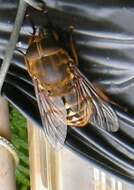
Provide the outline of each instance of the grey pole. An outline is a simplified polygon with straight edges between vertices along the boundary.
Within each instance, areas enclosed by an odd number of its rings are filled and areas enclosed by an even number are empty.
[[[27,4],[28,4],[40,11],[43,9],[43,4],[35,1],[36,0],[20,0],[19,2],[18,9],[14,26],[8,43],[7,46],[5,54],[0,70],[0,92],[1,94],[3,84],[7,73],[9,68],[10,64],[16,44],[18,40],[19,36],[19,34],[22,24],[25,14],[27,6]]]

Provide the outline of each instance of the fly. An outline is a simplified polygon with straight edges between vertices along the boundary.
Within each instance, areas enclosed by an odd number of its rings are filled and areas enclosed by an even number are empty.
[[[76,127],[83,127],[87,124],[90,123],[95,126],[99,127],[107,131],[112,132],[117,131],[119,127],[117,115],[111,107],[98,93],[91,83],[81,72],[78,67],[78,60],[77,55],[75,52],[74,46],[71,39],[71,48],[73,56],[71,56],[64,48],[59,45],[58,36],[56,32],[47,33],[40,29],[39,29],[38,33],[34,34],[31,39],[25,57],[25,61],[30,75],[33,81],[34,86],[39,108],[43,126],[46,136],[49,141],[56,150],[60,149],[64,144],[66,138],[67,132],[67,126]]]

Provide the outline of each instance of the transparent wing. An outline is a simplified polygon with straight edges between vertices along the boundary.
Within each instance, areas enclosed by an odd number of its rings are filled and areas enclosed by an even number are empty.
[[[93,105],[92,112],[90,119],[90,123],[105,130],[112,132],[116,132],[119,128],[119,126],[118,119],[116,114],[109,104],[99,97],[99,96],[93,86],[88,80],[79,70],[77,67],[74,67],[75,80],[75,84],[77,84],[77,93],[82,95],[81,96],[87,101],[89,99],[86,97],[90,96],[89,97],[92,102],[92,107]],[[88,110],[86,106],[85,110],[85,114],[86,112],[86,115]],[[79,99],[78,102],[79,104]],[[89,106],[88,103],[87,105]]]
[[[79,117],[79,121],[80,123],[78,126],[76,122],[72,120],[71,125],[75,127],[84,127],[89,121],[89,117],[90,119],[93,111],[92,101],[91,98],[83,89],[83,85],[81,83],[81,79],[77,77],[76,76],[76,80],[73,81],[73,85],[75,86],[74,91],[75,100],[77,103],[75,107],[76,118],[78,113]]]
[[[37,81],[35,80],[33,80],[35,88],[35,91],[37,99],[40,112],[43,126],[44,131],[47,138],[50,143],[54,148],[54,149],[59,150],[64,144],[66,138],[67,132],[66,112],[66,110],[63,102],[60,97],[52,97],[48,96],[46,91],[40,89]]]

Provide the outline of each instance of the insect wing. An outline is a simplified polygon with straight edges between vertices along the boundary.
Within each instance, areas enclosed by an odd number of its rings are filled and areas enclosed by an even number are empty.
[[[116,114],[109,104],[99,97],[99,96],[93,86],[88,80],[79,70],[77,67],[74,67],[75,82],[77,85],[76,91],[81,91],[77,93],[82,95],[81,96],[85,97],[85,100],[88,100],[87,96],[88,97],[89,95],[89,97],[92,102],[92,106],[93,106],[92,110],[93,110],[91,115],[90,120],[89,122],[95,126],[99,127],[107,131],[111,132],[115,132],[119,129],[119,125],[117,116]],[[87,107],[86,108],[85,113],[87,113]],[[79,99],[78,102],[79,104]],[[86,105],[89,106],[88,104]]]
[[[47,93],[45,89],[41,90],[38,84],[38,81],[34,80],[33,83],[34,81],[35,90],[39,108],[41,116],[43,127],[46,136],[51,145],[55,148],[53,149],[59,150],[64,144],[66,138],[67,132],[66,112],[66,110],[62,100],[60,97],[50,97]]]

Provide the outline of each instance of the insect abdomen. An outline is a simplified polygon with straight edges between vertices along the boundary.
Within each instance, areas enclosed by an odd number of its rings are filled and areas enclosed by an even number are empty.
[[[69,93],[69,95],[65,97],[65,105],[67,113],[67,124],[70,126],[78,127],[82,127],[86,125],[90,120],[90,118],[92,114],[93,110],[92,109],[92,103],[90,98],[88,97],[87,96],[88,100],[87,102],[87,99],[84,99],[80,101],[82,102],[78,102],[77,99],[76,94],[72,94],[70,95]],[[85,111],[87,108],[88,106],[88,110],[86,111]],[[88,105],[87,107],[87,103],[88,101]]]

